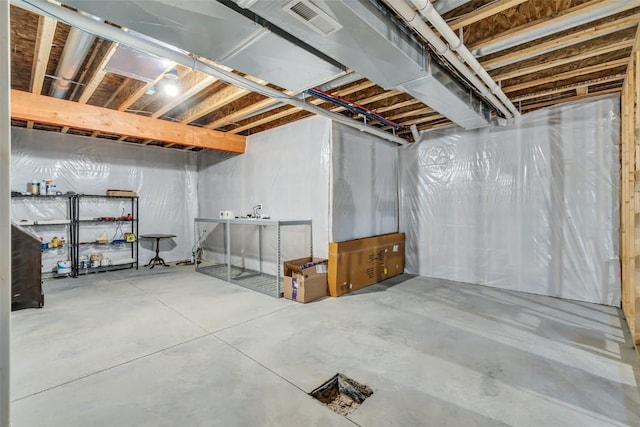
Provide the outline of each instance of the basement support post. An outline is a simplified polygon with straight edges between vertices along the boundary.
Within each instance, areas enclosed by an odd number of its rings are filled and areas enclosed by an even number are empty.
[[[0,245],[0,427],[10,427],[10,351],[11,277],[11,260],[10,189],[10,160],[11,136],[10,117],[11,113],[10,88],[10,12],[9,1],[1,0],[0,5],[0,58],[5,59],[0,63],[2,68],[0,75],[0,236],[4,244]]]

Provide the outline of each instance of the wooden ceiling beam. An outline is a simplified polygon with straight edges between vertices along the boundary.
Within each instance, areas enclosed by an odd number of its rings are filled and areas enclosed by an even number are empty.
[[[526,48],[516,50],[510,53],[479,62],[486,69],[493,69],[503,65],[512,63],[539,55],[602,36],[633,27],[637,25],[640,20],[640,13],[623,18],[571,33],[567,35],[536,44]]]
[[[522,106],[522,110],[523,112],[545,107],[573,101],[580,100],[591,97],[620,92],[622,90],[622,86],[618,88],[614,88],[591,92],[586,94],[581,95],[577,95],[559,99],[530,104]]]
[[[113,133],[116,126],[119,134],[129,137],[144,139],[150,139],[183,145],[226,151],[237,153],[243,153],[245,149],[245,138],[238,135],[232,135],[207,129],[142,116],[60,99],[46,96],[32,94],[27,92],[11,90],[11,118],[18,120],[23,120],[57,126],[67,126],[78,129],[108,133]]]
[[[229,124],[234,122],[239,119],[262,109],[266,108],[279,102],[278,100],[267,98],[257,103],[255,103],[210,123],[205,126],[206,128],[215,129]],[[296,112],[294,110],[290,113]],[[296,111],[299,111],[297,108]]]
[[[116,50],[117,44],[100,39],[99,39],[96,47],[93,52],[92,52],[88,61],[88,68],[85,68],[79,80],[84,81],[87,77],[87,75],[91,76],[84,88],[78,102],[85,104],[91,97],[106,74],[106,72],[102,72],[108,61]],[[69,99],[75,99],[76,94],[81,85],[76,85]],[[61,133],[67,133],[70,128],[68,127],[62,128]],[[98,55],[101,55],[101,60],[96,62],[95,60]]]
[[[412,99],[407,100],[399,103],[387,106],[374,109],[374,113],[375,112],[380,114],[385,112],[394,110],[421,103],[421,101],[412,98]]]
[[[269,98],[265,100],[247,107],[215,121],[205,126],[212,129],[226,125],[247,115],[276,103],[280,101]],[[269,116],[254,122],[243,125],[231,131],[232,133],[236,133],[282,118],[300,111],[296,106],[275,114]],[[341,97],[375,86],[375,83],[367,80],[358,84],[336,91],[332,94]],[[317,105],[327,102],[317,98],[309,101],[310,104]],[[342,107],[333,107],[336,109]]]
[[[584,52],[571,56],[534,65],[527,67],[518,68],[508,72],[500,73],[499,69],[492,73],[490,73],[495,81],[506,80],[533,73],[578,61],[613,52],[631,47],[634,44],[634,40],[624,40],[619,42],[604,46],[600,48]]]
[[[424,107],[414,110],[412,110],[387,117],[388,120],[392,120],[394,121],[408,117],[410,117],[421,114],[429,113],[434,111],[432,108],[428,107]]]
[[[108,63],[117,50],[118,44],[111,42],[104,44],[99,54],[101,59],[94,64],[89,72],[90,76],[78,100],[79,103],[86,104],[97,89],[107,73],[105,69]]]
[[[153,81],[145,83],[144,85],[135,90],[131,93],[127,95],[125,99],[118,104],[117,110],[122,112],[126,110],[143,96],[152,86],[156,85],[159,81],[165,77],[165,74],[174,68],[175,64],[172,63],[161,72]]]
[[[32,65],[30,88],[31,93],[37,94],[41,94],[47,67],[50,55],[57,24],[57,20],[44,16],[40,16],[39,19]]]
[[[617,60],[578,69],[558,74],[553,75],[543,78],[514,85],[503,87],[503,92],[507,93],[529,88],[545,84],[568,79],[575,77],[624,66],[628,64],[630,58],[626,58]]]
[[[543,18],[533,21],[527,23],[502,32],[484,40],[478,42],[469,47],[469,50],[475,51],[484,49],[492,45],[512,39],[517,39],[526,35],[531,32],[543,29],[563,22],[567,20],[603,7],[612,5],[619,4],[621,0],[592,0],[564,11],[552,18]],[[628,2],[628,8],[633,8],[633,2]]]
[[[177,118],[178,122],[185,124],[189,123],[214,111],[251,93],[250,91],[233,86],[228,86],[212,94],[203,100],[195,107],[187,111]],[[266,84],[266,81],[248,75],[244,77],[259,84]]]
[[[403,94],[403,92],[393,90],[387,91],[382,93],[358,100],[353,101],[353,102],[361,105],[365,105],[382,100],[386,99]],[[345,111],[346,107],[337,107],[336,109],[332,109],[332,111],[337,112]]]
[[[300,107],[293,107],[293,106],[278,113],[270,115],[261,119],[253,121],[250,123],[232,130],[228,133],[236,134],[249,129],[268,123],[301,111]]]
[[[39,19],[36,38],[36,43],[34,51],[31,74],[30,85],[30,91],[35,94],[40,95],[42,91],[45,76],[57,24],[57,20],[44,16],[40,16]],[[33,128],[33,122],[28,121],[27,128]]]
[[[514,104],[521,101],[552,95],[557,93],[568,92],[575,90],[582,87],[588,87],[592,85],[612,82],[624,80],[626,74],[622,73],[598,79],[594,79],[587,81],[552,89],[527,94],[510,98]]]
[[[158,118],[175,108],[193,96],[205,89],[210,85],[216,82],[219,79],[196,71],[191,71],[182,79],[181,83],[184,90],[180,94],[164,104],[163,106],[151,114],[151,118]]]
[[[492,16],[511,8],[515,7],[529,0],[499,0],[477,9],[460,17],[449,23],[449,26],[454,30],[464,27]]]

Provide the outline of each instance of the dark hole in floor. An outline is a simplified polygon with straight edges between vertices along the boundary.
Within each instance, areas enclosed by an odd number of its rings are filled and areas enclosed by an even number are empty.
[[[373,390],[369,386],[361,384],[339,373],[334,376],[309,394],[335,412],[342,415],[347,415],[353,412],[369,397],[373,394]]]

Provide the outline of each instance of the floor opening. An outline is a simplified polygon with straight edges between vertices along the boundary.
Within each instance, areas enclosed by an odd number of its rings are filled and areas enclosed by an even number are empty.
[[[309,394],[335,412],[342,415],[347,415],[353,412],[369,397],[373,394],[373,390],[369,386],[361,384],[342,374],[339,373],[334,376]]]

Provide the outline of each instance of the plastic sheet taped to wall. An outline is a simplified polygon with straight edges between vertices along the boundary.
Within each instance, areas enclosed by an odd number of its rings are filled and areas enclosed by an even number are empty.
[[[218,218],[221,211],[230,211],[235,216],[246,216],[253,213],[253,207],[262,204],[261,213],[278,220],[313,219],[313,243],[314,255],[327,258],[328,207],[331,121],[321,117],[314,117],[247,137],[246,154],[239,155],[210,151],[202,153],[199,159],[198,182],[199,218]],[[244,263],[256,261],[255,253],[260,253],[255,236],[258,231],[255,227],[236,227],[234,232],[241,234],[231,237],[236,247],[232,248],[232,256],[242,258]],[[310,243],[304,230],[300,230],[300,240],[287,237],[287,244],[282,247],[282,259],[293,259],[308,256]],[[271,274],[278,270],[274,264],[278,238],[271,233],[265,233],[261,251],[265,257],[267,271]],[[221,227],[217,227],[216,233],[221,233]]]
[[[11,190],[26,191],[27,182],[34,180],[52,179],[62,193],[70,191],[77,193],[105,195],[107,189],[135,190],[139,196],[139,234],[158,233],[175,234],[177,238],[163,242],[161,249],[163,258],[167,261],[190,259],[193,242],[193,221],[197,207],[197,166],[196,153],[139,146],[93,139],[78,136],[18,128],[12,128],[12,175]],[[12,218],[16,220],[32,217],[35,213],[44,218],[54,218],[65,217],[64,204],[23,199],[12,202]],[[154,256],[154,240],[140,240],[140,264]],[[97,216],[121,216],[119,207],[115,211],[90,213]],[[55,233],[39,228],[38,232]],[[102,232],[96,229],[95,234]]]
[[[331,228],[330,241],[336,242],[396,232],[398,231],[398,184],[397,175],[398,153],[395,145],[381,139],[359,131],[334,121],[332,128],[332,149],[331,204],[330,208]]]
[[[397,231],[398,216],[397,187],[397,149],[387,142],[320,117],[313,117],[248,137],[246,154],[236,155],[210,151],[202,153],[199,159],[198,192],[200,217],[218,217],[221,211],[231,211],[234,216],[242,216],[252,212],[252,207],[260,202],[271,218],[284,220],[299,219],[313,219],[313,255],[327,259],[329,241],[339,241]],[[236,244],[246,242],[231,252],[233,257],[244,257],[242,263],[251,263],[250,253],[256,254],[254,230],[248,229],[244,238],[231,238]],[[301,237],[298,245],[283,245],[283,259],[293,259],[309,256],[305,229],[298,233]],[[264,234],[263,255],[275,251],[277,241]],[[289,228],[287,234],[297,230]],[[214,240],[214,235],[206,241]],[[297,240],[290,237],[289,242]],[[241,227],[234,232],[240,233]]]
[[[452,129],[428,132],[421,142],[400,148],[401,182],[401,230],[407,233],[406,271],[416,274],[570,299],[618,306],[620,302],[620,285],[618,252],[619,212],[618,199],[619,177],[619,97],[612,96],[541,110],[522,116],[516,124],[473,131]]]

